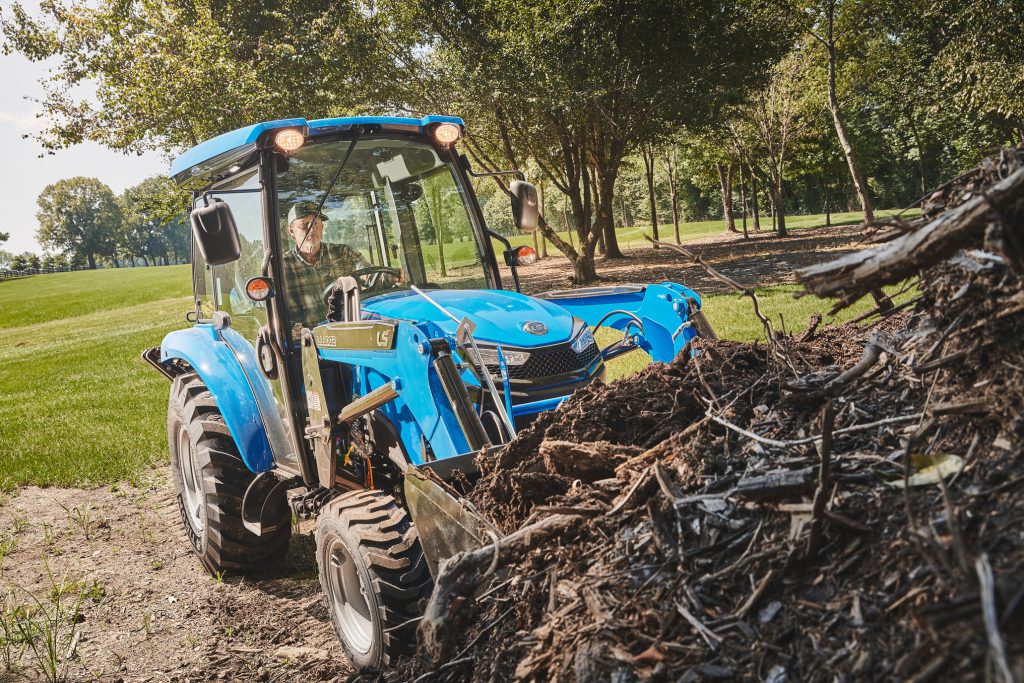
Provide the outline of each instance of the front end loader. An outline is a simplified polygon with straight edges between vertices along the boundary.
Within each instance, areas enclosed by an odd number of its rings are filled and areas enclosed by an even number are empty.
[[[263,567],[286,552],[294,517],[317,520],[317,560],[327,608],[343,646],[356,666],[386,666],[415,647],[415,623],[443,559],[493,541],[494,530],[443,483],[459,473],[472,479],[476,455],[507,443],[540,413],[554,409],[577,389],[604,378],[606,361],[641,349],[660,363],[688,353],[695,336],[710,333],[696,292],[674,283],[568,289],[529,296],[520,292],[517,268],[537,258],[533,250],[489,229],[469,179],[476,174],[458,148],[465,124],[455,117],[430,116],[422,118],[370,117],[274,121],[248,126],[200,144],[174,161],[169,175],[192,192],[194,308],[186,315],[192,326],[171,333],[142,356],[171,381],[168,426],[173,481],[188,541],[209,572],[242,572]],[[515,224],[524,233],[538,229],[536,190],[520,178],[509,185]],[[601,349],[593,334],[600,326],[620,331],[621,339]]]

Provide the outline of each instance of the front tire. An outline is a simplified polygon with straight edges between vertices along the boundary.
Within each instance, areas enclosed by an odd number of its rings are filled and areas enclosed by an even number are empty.
[[[171,459],[171,472],[179,507],[190,544],[206,569],[214,576],[228,571],[245,572],[267,566],[286,552],[291,532],[291,516],[283,491],[273,507],[280,512],[273,532],[255,535],[244,527],[241,514],[244,492],[255,476],[245,465],[212,394],[196,373],[191,372],[176,377],[172,382],[168,413],[168,435]]]
[[[399,656],[413,653],[416,645],[416,618],[421,615],[421,601],[430,596],[432,581],[416,530],[408,514],[391,496],[375,489],[348,493],[330,502],[320,513],[316,534],[319,575],[332,625],[352,663],[359,668],[393,665]]]

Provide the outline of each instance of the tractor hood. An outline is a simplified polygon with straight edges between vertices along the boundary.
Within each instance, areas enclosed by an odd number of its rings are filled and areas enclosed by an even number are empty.
[[[573,330],[573,316],[560,306],[515,292],[500,290],[426,290],[426,294],[460,320],[466,316],[476,324],[474,336],[477,340],[496,343],[513,347],[537,347],[569,341]],[[458,325],[424,298],[412,291],[405,290],[373,297],[363,302],[362,310],[384,317],[434,323],[446,333],[454,335]]]

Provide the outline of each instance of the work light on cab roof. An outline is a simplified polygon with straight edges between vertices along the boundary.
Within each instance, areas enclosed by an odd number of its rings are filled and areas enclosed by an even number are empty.
[[[461,127],[452,123],[440,123],[435,126],[433,133],[434,138],[440,145],[452,145],[459,141],[461,137]]]
[[[211,574],[260,569],[285,554],[293,517],[317,520],[317,561],[332,623],[354,666],[380,668],[414,649],[420,612],[442,560],[492,543],[493,528],[437,482],[437,478],[473,483],[476,457],[508,443],[540,414],[556,408],[575,391],[603,378],[607,361],[640,349],[660,363],[691,355],[696,336],[711,335],[697,293],[677,283],[582,288],[525,295],[517,271],[539,257],[523,236],[542,225],[537,189],[515,170],[478,173],[456,148],[465,126],[457,117],[362,116],[312,120],[298,118],[254,124],[202,143],[173,161],[170,176],[193,193],[194,327],[173,332],[143,356],[172,383],[168,419],[172,476],[190,544]],[[487,174],[517,178],[508,185],[515,231],[505,235],[488,227],[470,180]],[[595,327],[615,328],[623,337],[601,349],[593,335]]]
[[[305,142],[305,136],[300,129],[292,128],[285,128],[275,133],[274,138],[274,144],[278,149],[287,154],[291,154],[301,147]]]

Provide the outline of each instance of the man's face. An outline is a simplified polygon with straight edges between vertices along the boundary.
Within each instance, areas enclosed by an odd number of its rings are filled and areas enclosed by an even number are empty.
[[[293,220],[289,225],[289,232],[299,250],[306,254],[314,254],[318,252],[322,241],[324,224],[321,219],[310,214]]]

